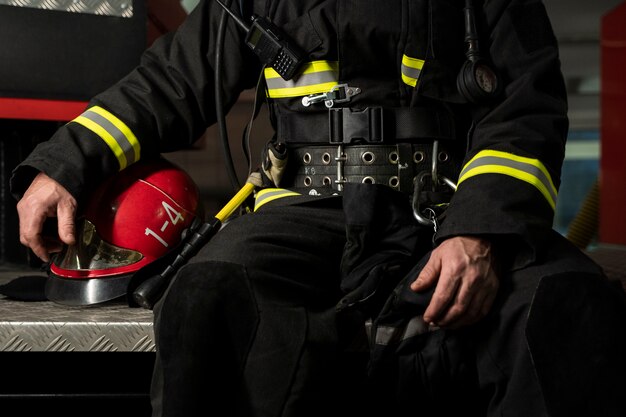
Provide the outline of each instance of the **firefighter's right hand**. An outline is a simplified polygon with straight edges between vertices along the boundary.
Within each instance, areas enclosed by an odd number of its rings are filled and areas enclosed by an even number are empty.
[[[41,172],[34,179],[31,184],[17,204],[17,209],[19,217],[19,234],[21,243],[32,250],[35,255],[45,262],[48,262],[52,253],[60,251],[64,244],[71,245],[75,243],[75,217],[77,205],[77,201],[61,184]],[[57,218],[59,240],[43,235],[44,222],[52,216]]]

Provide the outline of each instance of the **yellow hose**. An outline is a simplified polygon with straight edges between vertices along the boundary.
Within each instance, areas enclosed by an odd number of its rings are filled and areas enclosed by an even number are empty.
[[[599,182],[597,178],[584,199],[578,212],[569,225],[566,236],[568,240],[581,249],[586,249],[596,235],[599,225]]]
[[[252,193],[255,189],[255,185],[251,183],[247,182],[235,195],[215,216],[220,222],[224,222]]]

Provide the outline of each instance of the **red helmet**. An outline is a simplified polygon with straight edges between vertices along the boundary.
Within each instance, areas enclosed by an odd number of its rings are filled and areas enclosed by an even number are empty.
[[[156,159],[136,163],[107,180],[90,195],[82,215],[77,218],[76,231],[77,241],[75,245],[64,247],[63,251],[53,257],[46,286],[46,295],[49,300],[68,305],[88,305],[112,300],[126,295],[129,283],[134,273],[177,248],[194,221],[200,220],[199,193],[197,186],[185,171],[164,159]]]

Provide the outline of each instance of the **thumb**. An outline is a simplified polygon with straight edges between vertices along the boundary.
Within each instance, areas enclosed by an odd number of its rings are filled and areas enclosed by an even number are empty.
[[[72,201],[65,203],[60,203],[57,209],[58,235],[61,241],[68,245],[72,245],[76,243],[75,230],[75,222],[76,204]]]

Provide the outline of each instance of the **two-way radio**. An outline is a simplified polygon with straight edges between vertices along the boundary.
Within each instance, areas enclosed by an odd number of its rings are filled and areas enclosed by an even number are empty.
[[[254,15],[250,24],[246,24],[240,17],[235,14],[223,3],[219,0],[215,0],[235,21],[236,23],[246,31],[246,37],[245,42],[260,59],[262,63],[272,68],[285,80],[290,80],[295,76],[303,63],[306,56],[305,52],[278,27],[266,18],[260,16]]]

